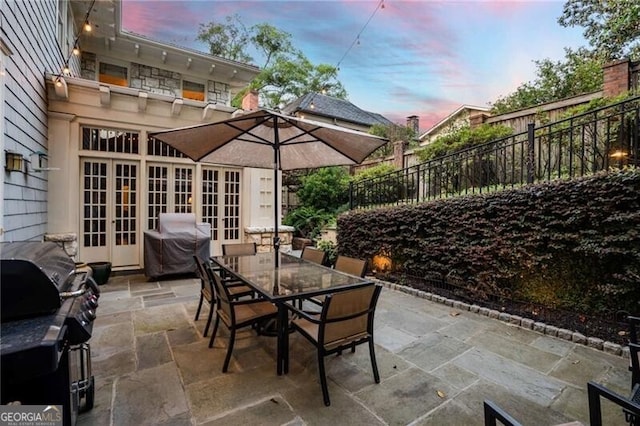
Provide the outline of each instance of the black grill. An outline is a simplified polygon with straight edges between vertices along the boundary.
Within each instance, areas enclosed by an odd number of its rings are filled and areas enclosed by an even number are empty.
[[[74,425],[79,410],[92,408],[93,402],[93,378],[91,374],[90,349],[87,342],[90,338],[98,304],[99,289],[91,277],[90,269],[77,271],[73,260],[56,243],[21,242],[1,244],[0,249],[0,298],[1,302],[0,361],[2,389],[0,400],[2,404],[18,401],[23,404],[40,405],[63,405],[64,425]]]

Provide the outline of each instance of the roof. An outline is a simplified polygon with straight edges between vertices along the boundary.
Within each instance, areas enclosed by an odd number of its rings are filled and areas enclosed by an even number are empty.
[[[482,107],[469,105],[461,105],[460,107],[427,130],[427,131],[420,135],[419,140],[422,140],[426,137],[440,128],[447,124],[458,115],[464,111],[472,111],[489,112],[490,108],[486,107]]]
[[[309,93],[292,102],[284,107],[282,112],[286,114],[293,114],[297,112],[303,112],[312,115],[328,117],[370,127],[376,124],[386,125],[392,125],[392,122],[380,114],[367,111],[361,109],[349,101],[316,93]]]

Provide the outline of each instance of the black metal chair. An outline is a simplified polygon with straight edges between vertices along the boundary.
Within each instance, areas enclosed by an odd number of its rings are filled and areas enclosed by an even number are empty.
[[[364,277],[367,269],[367,260],[363,260],[342,255],[337,255],[336,261],[334,265],[334,269],[343,272],[360,277]]]
[[[375,309],[382,287],[378,285],[370,285],[364,287],[343,291],[328,295],[325,300],[322,311],[319,315],[311,315],[291,305],[287,307],[299,316],[291,321],[292,327],[313,344],[317,350],[319,376],[325,405],[329,407],[330,401],[324,363],[325,356],[350,348],[354,353],[356,345],[368,343],[375,384],[380,382],[375,355],[373,332],[374,315]]]
[[[235,300],[230,293],[230,287],[224,285],[220,276],[216,272],[212,272],[213,280],[216,291],[217,305],[216,314],[216,318],[209,344],[209,348],[213,347],[214,342],[219,324],[221,320],[230,332],[230,338],[222,372],[227,372],[236,337],[236,330],[249,326],[255,326],[259,335],[261,331],[260,326],[268,320],[276,318],[278,310],[274,304],[268,301],[259,299],[253,299]]]
[[[605,398],[614,403],[622,407],[626,420],[630,425],[635,426],[640,425],[640,402],[637,397],[640,393],[640,385],[636,385],[633,390],[630,398],[618,394],[602,385],[590,381],[587,385],[589,408],[589,418],[591,426],[602,426],[603,422],[602,418],[601,397]]]
[[[301,257],[302,259],[306,260],[322,265],[326,264],[327,255],[325,251],[308,246],[305,246],[302,252]]]
[[[194,259],[197,267],[197,275],[201,282],[201,289],[199,302],[195,317],[196,322],[199,318],[204,300],[209,303],[210,307],[206,325],[204,330],[203,337],[207,336],[209,327],[211,323],[214,309],[215,309],[216,299],[212,276],[207,264],[194,255]],[[231,296],[237,298],[254,294],[253,290],[249,287],[238,282],[229,283]]]
[[[629,326],[629,343],[637,345],[639,344],[638,339],[638,329],[640,326],[640,317],[628,315],[625,319]],[[631,387],[633,389],[635,385],[640,383],[640,369],[637,365],[634,369],[633,359],[634,357],[630,356],[630,362],[629,369],[632,373]],[[637,355],[636,358],[636,365],[638,362]]]
[[[514,418],[492,401],[488,400],[484,400],[483,407],[484,405],[484,422],[485,426],[497,426],[497,421],[498,421],[505,426],[521,426],[521,423],[514,419]]]

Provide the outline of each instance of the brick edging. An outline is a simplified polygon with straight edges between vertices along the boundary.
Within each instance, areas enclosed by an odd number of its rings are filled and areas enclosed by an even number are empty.
[[[395,290],[424,299],[443,304],[464,311],[468,311],[499,320],[519,327],[587,346],[613,355],[622,356],[628,358],[630,353],[628,346],[625,346],[594,337],[589,337],[577,332],[560,328],[530,319],[500,311],[466,303],[428,292],[420,290],[407,286],[380,280],[376,278],[370,277],[371,280],[382,285],[388,289]]]

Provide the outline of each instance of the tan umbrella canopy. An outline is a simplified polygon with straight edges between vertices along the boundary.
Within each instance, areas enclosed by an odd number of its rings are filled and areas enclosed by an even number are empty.
[[[314,168],[329,166],[358,164],[378,148],[385,144],[388,140],[365,133],[327,124],[289,116],[263,109],[218,122],[186,127],[151,133],[151,136],[173,147],[196,162],[274,169],[276,188],[277,188],[277,171]],[[275,196],[276,218],[274,247],[279,248],[277,209],[278,200],[276,190]]]

